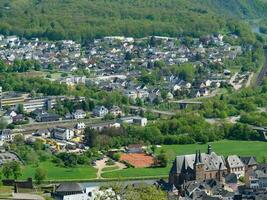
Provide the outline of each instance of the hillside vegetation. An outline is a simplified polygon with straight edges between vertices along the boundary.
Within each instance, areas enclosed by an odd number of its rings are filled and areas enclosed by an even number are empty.
[[[151,35],[159,35],[176,36],[181,33],[200,35],[227,29],[230,21],[218,15],[228,16],[230,14],[236,17],[261,17],[266,15],[267,5],[263,0],[229,0],[225,1],[217,0],[134,0],[69,0],[0,0],[0,32],[6,34],[16,34],[28,37],[46,37],[53,40],[66,38],[78,40],[87,39],[109,35],[120,35],[140,37]]]

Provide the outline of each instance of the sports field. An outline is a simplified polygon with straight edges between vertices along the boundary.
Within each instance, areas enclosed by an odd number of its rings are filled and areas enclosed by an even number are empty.
[[[140,168],[149,167],[153,165],[154,163],[154,158],[151,156],[145,154],[135,153],[131,153],[129,154],[122,154],[120,158],[121,161],[125,161],[129,163],[136,168]]]

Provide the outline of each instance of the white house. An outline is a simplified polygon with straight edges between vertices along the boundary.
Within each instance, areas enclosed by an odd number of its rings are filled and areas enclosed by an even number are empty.
[[[12,118],[18,115],[17,114],[15,111],[11,110],[8,111],[3,115],[8,116]]]
[[[84,119],[86,116],[86,112],[85,112],[82,110],[76,110],[73,114],[73,118],[76,119]]]
[[[76,128],[80,130],[81,129],[85,129],[86,127],[85,123],[84,122],[80,122],[76,124]]]
[[[97,106],[97,107],[93,109],[93,112],[94,116],[101,117],[103,117],[108,114],[109,110],[108,112],[108,109],[103,106]]]
[[[53,135],[55,139],[64,140],[71,140],[74,136],[74,131],[72,129],[57,127],[58,128],[54,128],[53,131]]]
[[[5,130],[0,130],[0,145],[1,145],[5,142],[12,142],[14,137],[14,136],[11,130],[7,129],[3,129]]]
[[[132,117],[127,117],[121,118],[122,123],[135,124],[145,127],[143,126],[146,126],[148,121],[147,122],[147,118],[139,117],[140,116],[136,116]]]

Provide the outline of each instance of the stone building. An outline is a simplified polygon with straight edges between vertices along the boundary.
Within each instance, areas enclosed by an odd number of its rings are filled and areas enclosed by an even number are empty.
[[[198,151],[194,154],[177,156],[174,162],[169,175],[169,183],[174,185],[177,187],[188,181],[194,181],[192,180],[202,181],[211,179],[215,179],[219,181],[222,181],[224,175],[227,174],[227,170],[223,156],[220,156],[213,152],[211,147],[209,144],[208,148],[207,153],[202,153]]]

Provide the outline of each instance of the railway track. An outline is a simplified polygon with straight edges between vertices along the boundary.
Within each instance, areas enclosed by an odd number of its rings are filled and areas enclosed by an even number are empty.
[[[93,121],[89,119],[85,119],[83,120],[74,120],[62,121],[43,123],[37,123],[21,126],[20,129],[14,130],[14,133],[18,133],[26,135],[31,134],[35,131],[41,129],[55,128],[58,127],[72,128],[79,122],[84,122],[85,124],[86,125],[91,127],[96,126],[103,126],[115,122],[115,120],[105,121]]]

